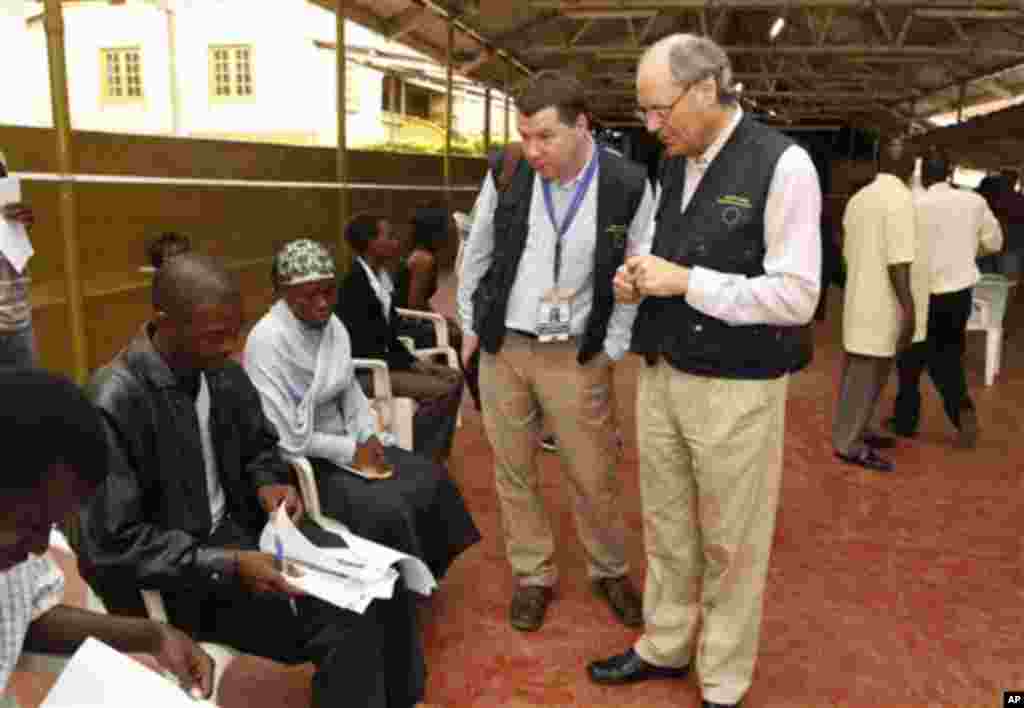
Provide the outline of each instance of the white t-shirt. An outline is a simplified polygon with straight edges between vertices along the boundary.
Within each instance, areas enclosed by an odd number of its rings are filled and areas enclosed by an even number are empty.
[[[196,400],[196,407],[199,424],[202,448],[207,480],[207,489],[210,506],[212,522],[212,529],[216,529],[224,517],[226,505],[226,498],[219,476],[219,470],[214,446],[210,429],[210,393],[205,375],[201,373],[199,390]]]

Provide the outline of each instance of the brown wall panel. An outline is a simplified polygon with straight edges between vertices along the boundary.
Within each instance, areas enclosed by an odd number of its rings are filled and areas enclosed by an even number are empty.
[[[218,256],[239,274],[245,298],[247,323],[252,324],[270,305],[269,262],[278,243],[304,235],[336,247],[341,237],[336,190],[81,183],[75,189],[90,368],[103,363],[116,353],[149,314],[148,277],[138,271],[145,262],[145,243],[163,229],[188,233],[199,250]],[[75,132],[77,173],[133,176],[328,182],[335,179],[334,149]],[[56,183],[25,181],[23,195],[38,214],[32,237],[36,253],[30,267],[37,338],[43,365],[70,373],[72,368],[64,287],[64,249],[57,219],[58,189]],[[440,157],[352,151],[349,156],[350,180],[358,183],[436,185],[443,183],[443,166]],[[6,153],[12,172],[55,172],[55,141],[51,130],[0,126],[0,145]],[[416,207],[424,201],[445,199],[442,190],[355,189],[351,193],[352,212],[370,211],[392,219],[400,235],[408,236],[408,223]],[[454,184],[478,185],[487,167],[483,159],[453,158]],[[470,211],[476,192],[454,192],[453,208]],[[453,241],[439,254],[441,263],[451,265],[458,245]]]

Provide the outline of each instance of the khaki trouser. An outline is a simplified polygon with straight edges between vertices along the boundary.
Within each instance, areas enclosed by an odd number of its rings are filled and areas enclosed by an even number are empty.
[[[616,471],[619,453],[615,437],[615,418],[612,403],[612,364],[603,353],[581,367],[577,360],[577,345],[574,341],[543,343],[509,331],[499,355],[481,354],[480,377],[484,424],[495,455],[497,493],[502,513],[507,557],[520,584],[551,586],[558,580],[554,559],[554,534],[542,501],[536,467],[541,411],[547,428],[556,436],[568,476],[568,490],[578,534],[585,551],[591,578],[618,577],[627,573],[624,544],[624,526],[618,506],[619,486]]]
[[[637,410],[641,494],[648,565],[644,594],[645,631],[634,647],[643,659],[658,666],[680,667],[694,661],[705,701],[730,704],[738,702],[750,686],[758,648],[763,593],[773,534],[781,474],[785,405],[788,377],[771,380],[733,380],[694,376],[678,371],[663,361],[641,369],[638,385]]]
[[[863,436],[869,427],[876,408],[877,402],[894,365],[895,358],[868,356],[847,352],[844,357],[840,377],[839,393],[833,420],[832,442],[834,450],[845,455],[855,455],[861,453],[864,447]]]

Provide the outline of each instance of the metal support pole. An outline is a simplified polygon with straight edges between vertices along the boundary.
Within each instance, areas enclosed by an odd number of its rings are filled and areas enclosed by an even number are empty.
[[[347,109],[346,93],[347,89],[347,54],[345,25],[348,6],[348,0],[337,0],[336,9],[336,72],[337,94],[337,135],[336,178],[339,183],[348,183],[347,133],[346,129]],[[343,188],[338,190],[339,198],[339,208],[338,217],[339,221],[338,248],[336,260],[339,273],[346,273],[352,259],[349,247],[344,237],[344,229],[348,222],[351,210],[349,189]]]
[[[505,83],[504,90],[505,94],[504,109],[504,144],[507,145],[510,139],[510,88],[509,83],[510,68],[506,63],[505,70]]]
[[[455,24],[449,17],[447,39],[446,96],[445,132],[444,157],[444,173],[445,201],[450,213],[452,209],[451,198],[452,177],[451,154],[453,114],[454,103],[453,98],[453,68],[454,40]]]
[[[484,99],[485,106],[484,109],[484,131],[483,135],[484,145],[484,153],[489,154],[491,143],[491,89],[489,86],[485,88]]]
[[[80,268],[80,253],[77,235],[77,220],[74,185],[72,181],[65,179],[59,183],[59,227],[63,236],[64,254],[64,271],[74,378],[80,385],[85,383],[89,374],[88,347],[86,335],[83,291]],[[66,177],[73,174],[75,169],[67,81],[67,73],[61,0],[45,0],[45,20],[51,97],[59,172]]]

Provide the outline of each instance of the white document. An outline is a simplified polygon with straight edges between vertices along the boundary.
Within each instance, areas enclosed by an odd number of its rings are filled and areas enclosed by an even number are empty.
[[[412,590],[427,597],[439,586],[432,573],[422,560],[364,538],[344,529],[340,534],[350,548],[344,550],[355,553],[371,566],[380,567],[391,567],[397,565],[407,586]],[[327,554],[343,549],[323,549]]]
[[[22,273],[28,261],[34,252],[25,227],[23,224],[0,217],[0,252],[11,264],[17,273]],[[20,182],[16,177],[0,178],[0,208],[9,203],[18,203],[21,199]]]
[[[94,638],[89,638],[75,652],[39,708],[83,708],[88,707],[121,708],[136,708],[142,703],[148,708],[216,708],[214,703],[192,699],[174,682]]]
[[[307,539],[293,523],[282,506],[273,513],[260,538],[260,550],[276,556],[279,539],[285,561],[297,565],[304,575],[298,577],[288,576],[289,582],[309,594],[342,608],[362,613],[373,599],[387,599],[393,596],[395,582],[399,576],[398,566],[411,589],[427,596],[438,584],[423,561],[384,546],[371,542],[345,530],[340,533],[349,548],[320,548]]]

